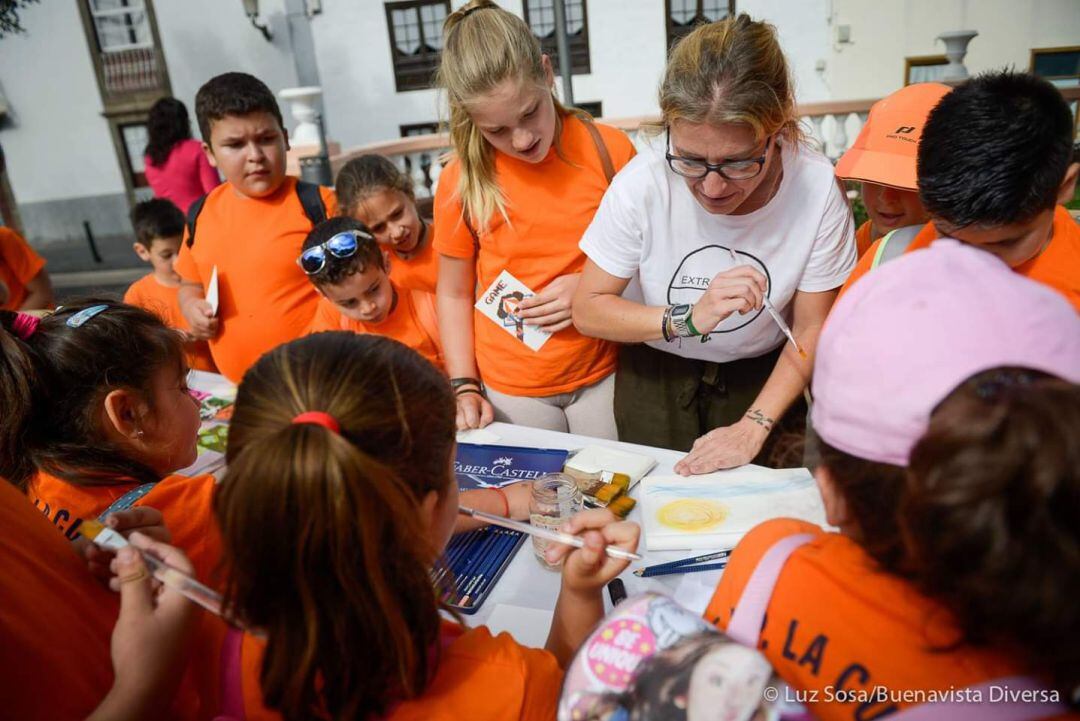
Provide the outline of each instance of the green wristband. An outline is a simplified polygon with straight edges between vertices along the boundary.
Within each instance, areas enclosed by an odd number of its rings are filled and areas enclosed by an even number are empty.
[[[697,330],[692,321],[692,308],[691,312],[687,315],[685,320],[687,327],[690,331],[693,337],[700,336],[703,334]]]

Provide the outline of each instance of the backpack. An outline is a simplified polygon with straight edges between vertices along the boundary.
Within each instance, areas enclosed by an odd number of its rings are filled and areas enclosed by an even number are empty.
[[[296,185],[295,190],[305,214],[314,226],[324,221],[327,217],[325,204],[322,198],[319,185],[300,180]],[[186,243],[190,249],[193,245],[195,240],[196,222],[209,193],[198,198],[190,207],[187,216],[188,236]]]

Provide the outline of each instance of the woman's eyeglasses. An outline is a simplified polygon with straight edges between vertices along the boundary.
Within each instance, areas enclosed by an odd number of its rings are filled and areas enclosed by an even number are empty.
[[[361,238],[374,242],[374,237],[369,234],[358,231],[351,230],[338,233],[319,245],[311,247],[303,251],[296,261],[306,275],[315,275],[319,273],[325,268],[327,260],[327,253],[338,259],[346,259],[356,254]]]
[[[756,158],[713,164],[697,159],[692,159],[676,156],[671,153],[670,129],[666,134],[666,149],[665,156],[671,170],[681,176],[693,179],[703,179],[711,172],[716,172],[724,178],[730,180],[747,180],[755,177],[760,174],[766,161],[772,137],[768,138],[762,155]]]

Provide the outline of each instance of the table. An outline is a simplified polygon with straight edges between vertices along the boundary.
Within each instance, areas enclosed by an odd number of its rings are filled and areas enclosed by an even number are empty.
[[[549,617],[555,606],[561,583],[560,571],[547,569],[533,556],[531,540],[527,538],[477,613],[463,617],[471,626],[484,625],[498,605],[534,611],[524,624]],[[485,428],[499,437],[499,441],[491,441],[491,445],[503,445],[576,450],[589,445],[601,445],[653,457],[657,464],[648,475],[672,475],[675,464],[686,454],[681,452],[497,422]],[[652,565],[693,555],[690,551],[645,551],[643,538],[638,552],[644,556],[643,562],[633,562],[621,576],[629,595],[650,591],[668,593],[694,611],[703,611],[709,596],[723,571],[716,571],[642,579],[633,575],[632,570],[643,565]],[[193,370],[188,380],[190,388],[221,397],[234,397],[235,387],[220,375]],[[541,646],[548,628],[505,627],[501,622],[492,630],[508,630],[521,641]],[[221,478],[220,457],[209,455],[201,458],[194,467],[181,472],[206,472],[212,470]],[[640,522],[641,503],[628,515],[628,520]],[[610,610],[610,599],[604,593],[605,608]],[[638,485],[629,494],[636,498]]]
[[[530,539],[526,540],[476,614],[464,617],[470,625],[484,625],[498,603],[551,612],[555,608],[562,578],[558,570],[547,570],[533,554]],[[496,422],[485,428],[501,437],[491,445],[508,445],[575,450],[590,445],[600,445],[650,456],[657,461],[657,466],[647,475],[672,475],[675,464],[686,454],[675,451]],[[694,555],[692,551],[645,551],[643,539],[638,552],[644,556],[644,562],[633,562],[621,575],[629,596],[651,590],[674,595],[695,611],[704,611],[700,589],[714,587],[723,571],[703,572],[687,575],[673,575],[642,579],[632,574],[632,570],[643,565],[651,565]],[[640,521],[641,507],[639,502],[628,516],[628,520]],[[605,608],[611,610],[610,600],[605,592]],[[634,498],[639,485],[629,492]]]

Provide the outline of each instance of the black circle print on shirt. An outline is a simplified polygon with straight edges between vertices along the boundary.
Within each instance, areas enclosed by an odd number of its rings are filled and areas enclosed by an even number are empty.
[[[703,294],[714,277],[718,274],[742,265],[749,265],[760,271],[766,278],[766,295],[771,293],[771,276],[768,269],[762,261],[751,254],[741,251],[735,251],[739,258],[738,263],[734,260],[728,247],[717,245],[708,245],[697,249],[685,256],[676,269],[669,283],[667,299],[669,304],[696,303]],[[764,306],[755,312],[745,315],[733,313],[716,327],[711,333],[706,335],[703,340],[713,333],[729,333],[740,329],[750,324],[764,311]]]

